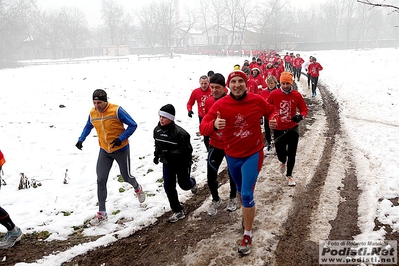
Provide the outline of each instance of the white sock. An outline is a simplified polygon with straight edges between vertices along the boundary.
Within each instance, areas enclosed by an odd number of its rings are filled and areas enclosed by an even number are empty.
[[[244,235],[249,235],[252,239],[252,231],[250,231],[244,230]]]

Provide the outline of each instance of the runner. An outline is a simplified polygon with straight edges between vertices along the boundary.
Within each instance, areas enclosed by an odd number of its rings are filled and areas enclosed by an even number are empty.
[[[312,62],[313,63],[309,64],[308,71],[311,79],[312,93],[312,97],[314,97],[318,94],[316,94],[316,90],[318,82],[319,76],[319,71],[323,70],[323,67],[318,63],[316,58],[314,57],[312,57]]]
[[[216,131],[215,131],[213,127],[211,131],[200,130],[200,134],[210,136],[210,148],[208,153],[207,168],[207,181],[212,197],[212,201],[208,210],[208,215],[213,216],[217,214],[217,210],[222,201],[218,193],[218,182],[217,180],[219,167],[225,157],[223,142],[221,133]],[[208,98],[205,103],[206,114],[215,102],[227,95],[225,91],[225,79],[223,75],[219,73],[215,73],[210,80],[210,85],[213,97]],[[230,185],[230,194],[229,201],[227,205],[227,211],[235,211],[237,207],[236,186],[228,170]]]
[[[268,98],[269,103],[275,106],[279,115],[279,122],[274,130],[274,135],[275,147],[278,159],[280,163],[279,166],[279,170],[283,175],[286,170],[286,179],[289,187],[297,185],[292,175],[292,174],[295,163],[296,154],[299,138],[298,123],[306,117],[308,110],[308,108],[301,94],[296,90],[294,90],[292,86],[293,82],[293,75],[289,72],[282,72],[280,80],[281,88],[271,92]],[[297,114],[297,109],[299,110],[299,114]]]
[[[197,88],[193,90],[187,103],[187,105],[188,115],[191,119],[194,113],[192,110],[195,103],[197,103],[199,124],[200,123],[201,123],[203,116],[204,118],[205,112],[205,100],[211,96],[211,91],[209,85],[209,80],[208,76],[204,75],[202,75],[199,79],[199,81],[200,87]],[[204,136],[204,144],[206,148],[207,152],[209,149],[209,137]]]
[[[241,243],[238,248],[238,252],[245,255],[250,253],[252,244],[252,228],[255,215],[255,209],[254,190],[260,169],[262,165],[264,157],[263,148],[263,135],[258,121],[264,116],[268,118],[272,130],[276,127],[277,122],[274,118],[276,114],[273,106],[269,105],[260,95],[246,92],[246,86],[247,76],[241,71],[234,71],[229,74],[227,84],[230,89],[230,94],[215,102],[205,117],[200,126],[201,130],[208,132],[214,130],[222,135],[227,162],[229,170],[236,184],[238,193],[242,204],[242,213],[244,221],[244,234]]]

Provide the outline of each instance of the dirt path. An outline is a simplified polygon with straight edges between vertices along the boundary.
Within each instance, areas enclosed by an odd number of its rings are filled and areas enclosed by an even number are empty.
[[[203,188],[198,196],[185,204],[189,214],[188,219],[173,225],[168,224],[166,220],[170,213],[161,218],[156,224],[112,245],[75,258],[72,263],[64,265],[88,265],[95,260],[99,264],[116,265],[125,261],[134,261],[134,265],[301,265],[318,265],[318,243],[309,240],[312,221],[317,220],[314,216],[323,193],[324,185],[329,174],[331,163],[337,149],[337,139],[343,139],[339,120],[338,105],[328,91],[321,87],[323,101],[308,100],[310,111],[306,123],[301,125],[300,131],[301,137],[298,152],[300,154],[295,171],[298,176],[298,184],[295,189],[287,187],[284,179],[277,171],[277,160],[274,155],[267,157],[256,188],[257,214],[255,221],[254,246],[251,256],[241,257],[236,254],[236,247],[242,235],[240,211],[231,213],[221,210],[216,217],[209,217],[206,213],[206,208],[209,203],[209,192]],[[336,223],[331,232],[333,238],[348,239],[357,233],[356,220],[345,222],[347,230],[341,231],[339,224],[348,219],[347,213],[341,211],[332,223]],[[349,206],[342,206],[340,210],[349,209],[351,215],[357,214],[357,194],[351,194],[346,185],[335,189],[336,198],[346,193],[353,195],[355,199]],[[353,169],[344,167],[348,172],[339,179],[352,180],[352,187],[356,188],[356,180]],[[221,195],[227,195],[228,186],[224,184],[221,188]],[[109,257],[114,258],[110,262]],[[126,246],[130,247],[127,251]]]
[[[256,187],[255,194],[257,210],[254,226],[254,238],[253,249],[250,255],[243,257],[238,255],[236,249],[242,234],[240,210],[230,213],[224,210],[227,202],[228,192],[227,176],[225,171],[221,172],[221,181],[220,194],[224,201],[216,217],[209,217],[206,212],[209,202],[209,192],[206,186],[199,189],[199,193],[184,204],[187,218],[175,224],[168,224],[167,219],[171,213],[164,214],[156,223],[114,243],[91,251],[86,254],[75,257],[72,261],[62,265],[220,265],[318,265],[318,240],[327,239],[350,239],[359,232],[357,225],[357,208],[358,191],[355,170],[344,134],[341,130],[339,115],[339,107],[330,93],[324,87],[320,86],[322,98],[310,99],[308,90],[304,92],[310,111],[306,120],[301,123],[297,162],[293,173],[297,180],[297,186],[293,188],[287,187],[285,180],[277,170],[277,158],[273,155],[267,156]],[[17,262],[34,262],[44,256],[67,249],[77,244],[95,240],[96,239],[75,235],[68,241],[38,242],[32,237],[26,237],[22,243],[2,254],[8,260],[0,265],[13,265]]]

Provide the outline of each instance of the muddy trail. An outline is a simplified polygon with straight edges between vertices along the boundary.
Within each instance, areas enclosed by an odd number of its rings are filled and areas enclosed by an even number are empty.
[[[255,191],[255,197],[257,209],[254,224],[254,242],[251,254],[243,257],[238,255],[236,249],[242,235],[241,218],[241,211],[229,212],[225,211],[228,195],[228,179],[226,169],[220,173],[220,192],[223,202],[215,217],[208,216],[206,211],[210,202],[210,194],[206,185],[200,188],[197,194],[183,204],[187,218],[174,224],[167,223],[169,212],[158,218],[155,223],[127,237],[77,256],[61,265],[221,265],[318,265],[318,240],[329,239],[350,239],[360,233],[357,223],[358,196],[360,192],[357,187],[356,166],[351,160],[350,146],[341,127],[339,112],[339,105],[324,85],[320,84],[321,97],[310,98],[311,91],[306,88],[301,91],[309,108],[308,116],[300,125],[300,137],[294,174],[297,178],[297,187],[287,187],[286,182],[277,169],[278,162],[275,155],[267,155]],[[2,258],[7,257],[0,265],[13,265],[18,262],[33,263],[44,257],[61,252],[77,245],[96,240],[99,237],[85,237],[80,230],[66,241],[40,241],[41,235],[25,235],[22,242],[11,249],[0,251]],[[389,233],[387,239],[397,237]]]

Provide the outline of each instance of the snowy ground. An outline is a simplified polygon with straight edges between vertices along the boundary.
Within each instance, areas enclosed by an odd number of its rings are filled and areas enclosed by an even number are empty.
[[[130,139],[133,173],[148,195],[145,204],[139,204],[130,185],[117,182],[118,169],[117,164],[112,168],[108,185],[107,209],[109,214],[109,223],[100,227],[84,229],[84,235],[105,235],[95,242],[75,247],[71,250],[44,258],[40,263],[48,265],[57,265],[96,246],[102,245],[116,240],[112,233],[125,236],[151,223],[170,208],[161,184],[157,181],[161,176],[161,165],[152,164],[153,145],[152,132],[158,121],[157,111],[163,104],[172,103],[177,109],[176,121],[192,135],[192,142],[198,161],[193,175],[202,187],[206,181],[205,148],[198,135],[198,118],[187,118],[186,104],[192,89],[198,87],[198,78],[210,70],[227,75],[236,63],[241,64],[245,58],[225,58],[201,56],[182,56],[182,58],[138,61],[136,56],[131,56],[129,61],[63,65],[31,66],[18,69],[0,70],[0,77],[3,82],[0,100],[2,123],[0,130],[0,148],[5,155],[7,162],[3,167],[6,186],[1,187],[0,198],[1,206],[7,210],[16,224],[26,233],[48,230],[51,234],[48,240],[64,239],[73,232],[72,226],[80,226],[94,215],[97,209],[95,166],[98,153],[98,145],[94,130],[84,143],[82,152],[74,146],[83,128],[92,105],[91,94],[96,88],[107,88],[110,102],[123,106],[140,126]],[[338,140],[338,146],[352,149],[357,168],[360,188],[359,226],[362,233],[355,238],[371,240],[384,238],[384,230],[373,232],[375,216],[398,231],[399,208],[392,205],[388,199],[398,197],[399,182],[395,175],[398,169],[399,141],[397,137],[399,122],[397,114],[399,94],[393,87],[399,80],[394,67],[399,57],[399,49],[377,49],[358,51],[322,51],[301,53],[304,59],[314,54],[325,69],[321,73],[320,82],[326,84],[339,103],[342,122],[351,144]],[[265,163],[265,172],[261,173],[256,195],[269,195],[265,198],[259,198],[260,204],[267,204],[274,189],[282,189],[285,197],[274,199],[272,205],[279,208],[258,209],[258,217],[269,217],[270,226],[257,233],[257,240],[272,248],[276,243],[273,233],[289,211],[292,190],[287,188],[275,169],[272,160]],[[314,217],[312,240],[325,239],[329,225],[326,221],[334,217],[337,205],[341,199],[330,189],[339,185],[345,165],[345,157],[337,151],[331,163],[331,172],[323,196],[324,200]],[[294,172],[304,185],[313,172],[320,152],[317,143],[323,141],[324,114],[320,113],[307,136],[300,140],[297,163]],[[36,189],[18,190],[20,173],[24,173],[28,178],[40,181],[42,185]],[[306,97],[310,97],[303,77],[299,89]],[[182,202],[191,196],[191,192],[179,191]],[[192,257],[200,258],[201,248],[197,248]],[[69,184],[62,183],[68,168]],[[128,221],[122,225],[115,224],[121,217]],[[313,101],[321,101],[318,95]],[[312,150],[307,149],[311,142]],[[2,226],[0,232],[6,232]],[[118,192],[121,187],[125,192]]]

